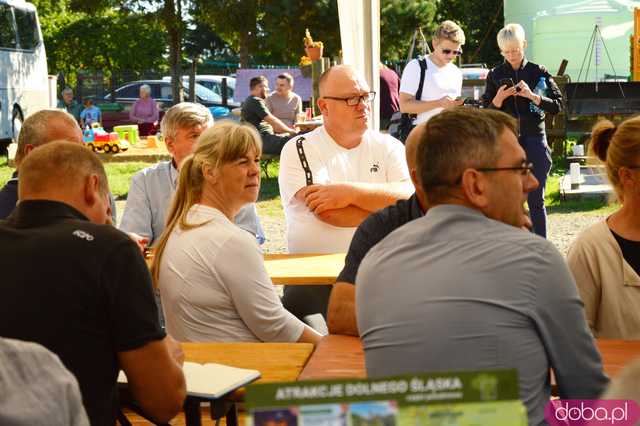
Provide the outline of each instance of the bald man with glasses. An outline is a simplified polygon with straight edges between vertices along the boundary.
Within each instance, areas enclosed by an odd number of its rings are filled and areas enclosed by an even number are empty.
[[[319,78],[320,98],[318,102],[324,125],[305,135],[292,138],[284,147],[281,156],[279,183],[281,197],[287,222],[287,244],[290,253],[327,253],[346,252],[357,226],[371,213],[403,199],[409,198],[414,190],[405,160],[404,146],[394,138],[369,129],[371,103],[376,97],[364,79],[351,67],[342,65],[330,68]],[[325,315],[330,286],[298,286],[286,288],[283,302],[288,309],[299,317],[317,313]]]

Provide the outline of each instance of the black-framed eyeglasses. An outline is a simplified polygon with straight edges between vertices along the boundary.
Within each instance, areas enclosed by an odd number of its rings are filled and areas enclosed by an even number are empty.
[[[365,94],[351,97],[343,97],[323,96],[323,98],[333,100],[338,100],[343,101],[349,106],[358,106],[361,102],[368,103],[373,102],[376,96],[376,92],[372,91]]]
[[[446,55],[453,54],[456,56],[458,56],[462,55],[463,52],[460,48],[459,50],[447,49],[443,48],[442,50],[441,48],[442,53]]]
[[[475,168],[474,170],[481,172],[513,171],[520,171],[523,178],[530,175],[533,171],[534,164],[529,162],[521,165],[521,166],[506,167],[482,168]],[[461,174],[453,182],[449,182],[436,180],[427,185],[433,187],[444,186],[454,187],[461,184],[463,175]]]
[[[508,171],[510,170],[515,171],[520,171],[523,176],[527,176],[533,173],[534,167],[533,163],[527,163],[520,166],[506,167],[482,168],[478,168],[475,170],[482,172]]]

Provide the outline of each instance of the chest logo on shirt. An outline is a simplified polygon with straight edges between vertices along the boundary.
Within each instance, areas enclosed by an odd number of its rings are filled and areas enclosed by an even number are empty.
[[[80,230],[77,230],[73,232],[73,235],[79,238],[80,238],[84,239],[88,241],[92,241],[94,240],[94,236],[84,231]]]
[[[380,169],[379,163],[378,162],[374,162],[371,168],[370,167],[370,172],[373,173],[377,173]]]

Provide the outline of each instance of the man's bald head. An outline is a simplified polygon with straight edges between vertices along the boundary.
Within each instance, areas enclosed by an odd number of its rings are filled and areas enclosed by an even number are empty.
[[[83,214],[92,222],[100,224],[110,223],[110,204],[108,194],[109,189],[106,174],[102,163],[92,151],[85,147],[75,143],[66,141],[53,141],[31,152],[24,160],[20,169],[20,183],[18,187],[20,203],[27,200],[45,200],[61,202],[71,206]]]
[[[65,111],[56,109],[45,109],[37,112],[29,116],[24,122],[18,138],[18,144],[15,161],[18,166],[21,164],[25,157],[32,149],[56,140],[65,140],[76,143],[82,144],[82,132],[74,117]]]
[[[356,81],[369,87],[362,77],[358,73],[355,68],[349,65],[337,65],[328,69],[320,76],[319,83],[319,91],[320,97],[325,96],[331,96],[335,86],[346,81]]]
[[[426,125],[427,124],[423,123],[416,126],[410,133],[406,140],[405,145],[406,159],[409,170],[412,170],[416,168],[416,160],[417,150],[420,143],[426,136]]]
[[[423,212],[426,212],[427,206],[426,197],[420,183],[419,176],[417,169],[417,155],[419,147],[426,137],[426,123],[423,123],[416,126],[410,133],[405,142],[405,151],[407,164],[417,197]]]
[[[369,101],[370,88],[365,80],[352,66],[340,65],[331,68],[323,73],[319,81],[320,97],[317,102],[323,117],[324,127],[332,138],[341,146],[350,149],[361,143],[363,136],[367,130],[371,111],[371,101]],[[357,103],[353,102],[347,103],[349,99],[355,99]]]

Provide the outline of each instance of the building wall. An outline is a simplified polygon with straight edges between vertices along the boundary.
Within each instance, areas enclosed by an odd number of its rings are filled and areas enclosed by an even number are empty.
[[[567,74],[571,76],[572,81],[601,81],[605,75],[630,76],[630,37],[633,32],[633,7],[640,7],[640,1],[614,0],[586,0],[581,1],[551,0],[541,0],[533,2],[528,0],[504,0],[505,23],[514,22],[520,23],[525,29],[529,43],[527,57],[534,62],[547,66],[552,74],[556,73],[563,58],[568,60]],[[594,47],[590,60],[588,50],[596,22],[600,23],[600,30],[604,44]],[[585,62],[580,79],[578,79],[583,61]]]

